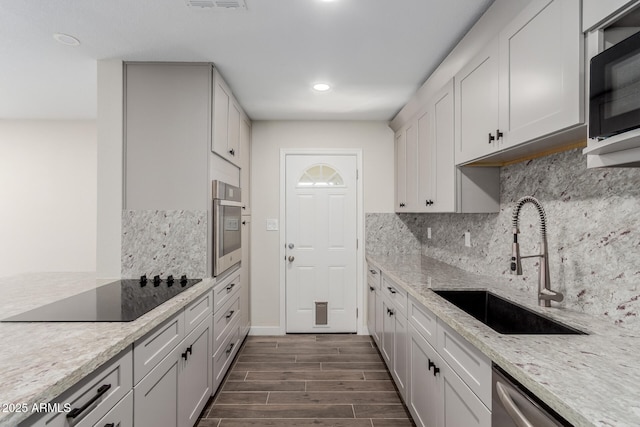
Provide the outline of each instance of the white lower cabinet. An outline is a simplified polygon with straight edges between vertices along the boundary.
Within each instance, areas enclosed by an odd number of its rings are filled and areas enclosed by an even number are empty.
[[[383,275],[380,290],[376,289],[376,282],[369,286],[368,309],[368,327],[392,376],[398,391],[404,400],[416,424],[422,427],[446,427],[450,426],[491,427],[491,362],[488,358],[413,297],[406,294],[406,290]]]
[[[409,366],[407,406],[417,426],[432,427],[458,426],[473,427],[491,427],[491,412],[458,375],[442,358],[439,354],[416,329],[413,325],[409,325]]]
[[[403,398],[406,398],[406,388],[408,369],[408,363],[407,354],[408,344],[406,306],[406,294],[386,278],[383,278],[383,285],[387,285],[387,288],[381,290],[379,296],[382,301],[381,309],[382,313],[382,332],[380,338],[381,343],[379,346],[384,360],[388,368],[391,373],[399,392]],[[386,293],[385,290],[393,290]],[[389,298],[395,298],[394,302]]]
[[[443,414],[442,375],[435,371],[433,367],[443,365],[442,360],[437,353],[421,334],[417,332],[413,325],[409,325],[409,369],[411,373],[409,377],[407,406],[417,426],[422,427],[436,427],[442,425]]]
[[[393,354],[392,377],[394,378],[397,389],[403,398],[406,399],[407,393],[407,385],[408,363],[407,353],[408,349],[408,339],[407,318],[398,311],[392,316],[394,319],[394,339]]]
[[[168,427],[189,427],[193,426],[212,392],[211,385],[211,375],[212,371],[210,353],[212,336],[211,316],[204,320],[178,345],[143,379],[134,388],[134,423],[136,427],[155,426],[161,425]]]

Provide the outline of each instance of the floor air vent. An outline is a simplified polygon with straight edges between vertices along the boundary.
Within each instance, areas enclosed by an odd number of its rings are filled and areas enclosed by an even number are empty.
[[[246,5],[245,0],[186,0],[187,5],[194,8],[211,9],[230,9],[235,10],[239,9],[246,10]]]

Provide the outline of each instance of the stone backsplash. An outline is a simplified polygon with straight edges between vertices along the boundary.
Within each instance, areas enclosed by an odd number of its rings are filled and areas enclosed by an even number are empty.
[[[127,210],[122,212],[122,251],[121,274],[123,278],[137,278],[144,274],[150,277],[157,275],[165,277],[171,274],[178,278],[184,274],[191,278],[206,278],[207,266],[207,211],[186,211],[182,210],[168,211],[139,211]]]
[[[414,251],[418,241],[423,254],[476,273],[503,277],[509,275],[512,235],[512,206],[522,196],[535,196],[546,210],[552,288],[566,294],[562,306],[609,318],[613,323],[640,330],[640,175],[640,169],[628,168],[587,169],[581,150],[577,149],[504,167],[501,171],[501,201],[499,214],[368,214],[366,220],[367,251],[378,253],[392,252],[406,241],[406,251]],[[530,203],[521,209],[519,239],[522,255],[538,254],[540,228],[536,209]],[[515,286],[531,293],[534,302],[538,279],[538,258],[523,260],[523,276],[508,276]],[[464,234],[468,230],[471,236],[471,247],[464,246]],[[431,239],[427,239],[427,227],[431,228]]]

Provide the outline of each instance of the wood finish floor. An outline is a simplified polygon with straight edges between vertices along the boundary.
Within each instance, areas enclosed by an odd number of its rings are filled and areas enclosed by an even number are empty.
[[[266,337],[258,336],[248,337],[219,392],[209,401],[196,427],[278,426],[287,427],[409,427],[414,425],[374,344],[368,336],[327,334],[323,335],[293,335]]]

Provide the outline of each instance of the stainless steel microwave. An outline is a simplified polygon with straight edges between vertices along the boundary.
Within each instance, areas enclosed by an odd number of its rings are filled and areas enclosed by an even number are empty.
[[[240,188],[216,180],[212,182],[213,193],[213,275],[217,276],[241,261],[241,220],[242,209]]]
[[[629,131],[640,127],[640,33],[636,33],[605,50],[592,58],[590,65],[589,120],[589,138],[603,139]]]

